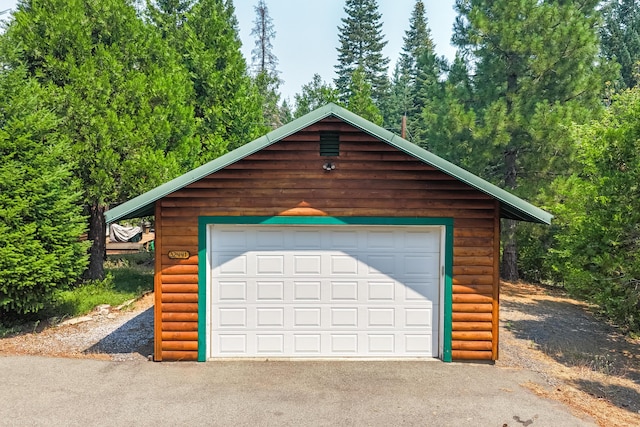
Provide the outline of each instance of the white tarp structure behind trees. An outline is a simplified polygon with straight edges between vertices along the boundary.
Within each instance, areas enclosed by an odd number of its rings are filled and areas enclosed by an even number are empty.
[[[142,228],[139,226],[122,226],[114,223],[109,226],[109,237],[112,242],[128,242],[137,235],[142,233]]]

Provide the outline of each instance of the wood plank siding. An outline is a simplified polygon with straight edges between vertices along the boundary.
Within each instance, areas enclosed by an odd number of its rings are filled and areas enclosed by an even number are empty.
[[[164,197],[156,203],[156,228],[162,231],[157,235],[156,292],[156,331],[156,360],[196,360],[198,347],[198,216],[246,216],[307,215],[405,217],[454,217],[452,359],[497,359],[498,301],[497,251],[499,247],[499,209],[496,200],[338,119],[330,118],[318,122],[266,148]],[[320,131],[337,131],[340,135],[340,154],[336,157],[324,157],[319,154]],[[190,251],[190,259],[169,259],[169,250]],[[325,171],[322,165],[327,162],[335,163],[335,170]]]

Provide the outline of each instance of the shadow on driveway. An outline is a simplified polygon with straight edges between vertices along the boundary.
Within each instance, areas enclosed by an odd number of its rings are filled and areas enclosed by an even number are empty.
[[[558,362],[568,367],[576,367],[614,377],[624,378],[640,384],[640,345],[626,338],[620,331],[598,319],[584,307],[562,300],[531,298],[526,302],[514,301],[506,298],[502,302],[502,308],[506,313],[513,312],[513,316],[507,315],[503,317],[505,326],[515,337],[533,342],[539,350]],[[593,378],[581,377],[570,381],[575,387],[597,397],[605,398],[618,407],[636,414],[640,413],[640,393],[632,388],[617,384],[597,380]]]
[[[106,354],[115,360],[126,360],[148,358],[153,352],[153,306],[134,317],[95,344],[83,351],[84,354]]]

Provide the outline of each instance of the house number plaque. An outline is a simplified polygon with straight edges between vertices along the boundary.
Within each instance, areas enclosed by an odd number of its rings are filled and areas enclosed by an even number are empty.
[[[173,259],[188,259],[190,256],[190,252],[188,251],[173,250],[168,252],[168,258]]]

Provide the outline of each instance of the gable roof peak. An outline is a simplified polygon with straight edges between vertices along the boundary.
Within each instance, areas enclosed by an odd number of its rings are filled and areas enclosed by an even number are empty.
[[[413,157],[443,172],[500,201],[500,217],[544,224],[550,224],[553,215],[494,185],[475,175],[375,124],[333,103],[329,103],[261,137],[215,159],[149,191],[110,210],[105,213],[106,222],[111,223],[123,219],[154,215],[154,202],[184,187],[224,168],[297,132],[328,117],[333,116],[347,123]]]

